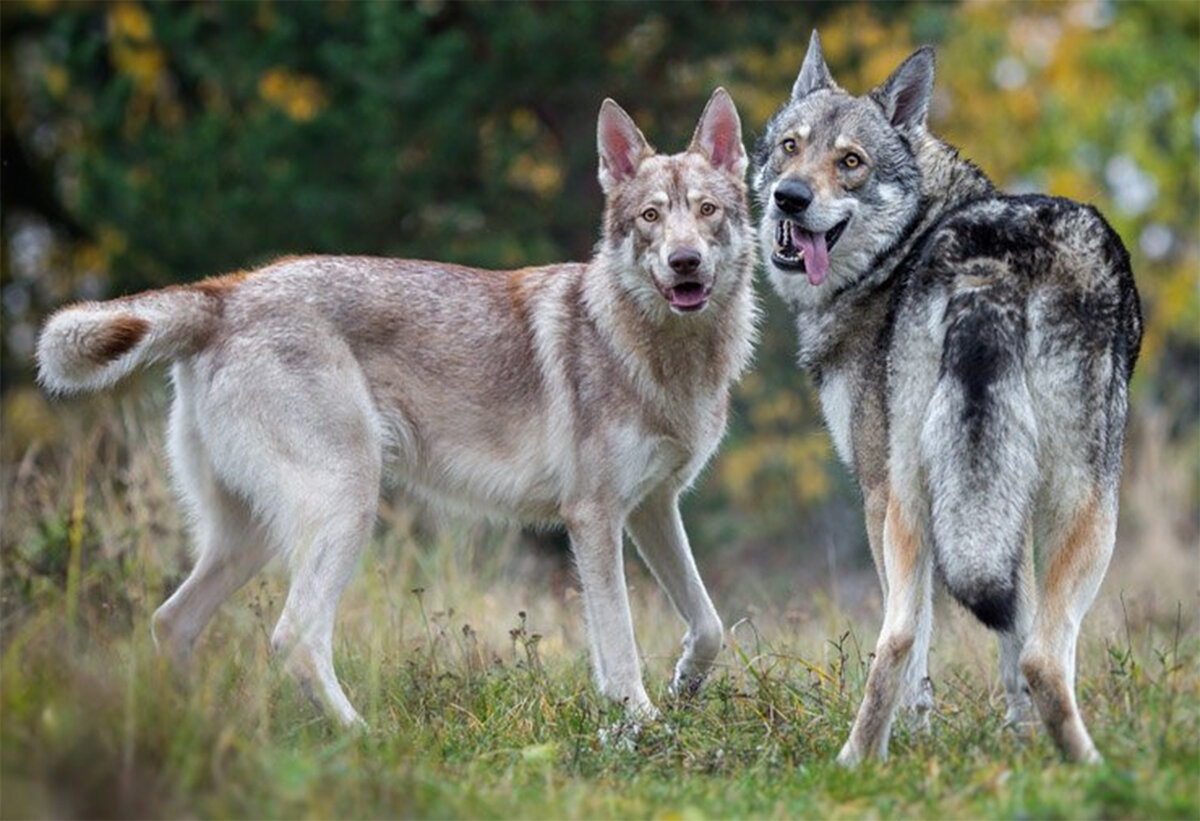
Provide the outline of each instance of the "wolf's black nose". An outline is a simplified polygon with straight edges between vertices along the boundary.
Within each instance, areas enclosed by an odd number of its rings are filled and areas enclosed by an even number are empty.
[[[691,248],[682,248],[674,251],[668,256],[668,262],[671,268],[679,275],[690,275],[696,272],[701,262],[701,256],[699,252]]]
[[[777,186],[774,192],[774,198],[777,205],[782,211],[790,215],[800,214],[810,205],[814,196],[812,190],[808,184],[800,180],[790,179],[782,182]]]

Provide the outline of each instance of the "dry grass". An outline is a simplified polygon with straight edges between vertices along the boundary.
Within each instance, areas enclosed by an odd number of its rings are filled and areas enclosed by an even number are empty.
[[[277,573],[254,582],[226,607],[203,638],[193,680],[181,685],[155,657],[147,626],[154,607],[180,582],[188,564],[185,533],[163,467],[159,416],[152,404],[104,400],[63,416],[61,445],[6,454],[4,474],[0,816],[408,816],[535,817],[871,816],[1198,817],[1200,682],[1193,555],[1159,578],[1143,572],[1128,544],[1085,628],[1080,654],[1081,700],[1098,745],[1110,762],[1095,770],[1063,766],[1043,736],[1028,740],[1004,731],[992,640],[955,606],[941,602],[933,660],[939,707],[932,737],[895,733],[892,761],[848,774],[831,765],[859,698],[878,615],[874,601],[848,602],[854,584],[828,595],[800,583],[789,601],[732,601],[720,590],[715,597],[733,628],[719,668],[698,703],[671,704],[663,691],[681,632],[679,621],[636,560],[630,562],[635,618],[653,697],[666,706],[666,721],[608,745],[599,739],[621,716],[589,686],[581,605],[569,576],[553,558],[529,554],[512,532],[458,524],[422,548],[412,536],[405,508],[386,504],[379,529],[341,610],[335,654],[347,690],[372,727],[361,737],[342,736],[322,722],[268,656],[268,638],[285,589]],[[1136,543],[1141,518],[1157,519],[1135,504],[1122,540]]]

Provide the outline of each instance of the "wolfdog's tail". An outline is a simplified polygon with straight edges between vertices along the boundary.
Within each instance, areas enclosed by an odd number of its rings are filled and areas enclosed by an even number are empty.
[[[1020,301],[1007,284],[994,281],[990,286],[961,291],[952,296],[947,307],[947,326],[941,370],[921,437],[921,453],[931,496],[931,530],[936,563],[951,593],[989,627],[1003,631],[1011,628],[1017,607],[1018,581],[1038,475],[1038,435],[1032,400],[1024,375],[1026,320]]]
[[[176,287],[110,301],[81,303],[61,309],[48,320],[39,338],[36,353],[39,381],[46,390],[55,393],[68,393],[107,388],[136,368],[155,361],[176,359],[197,352],[212,335],[220,316],[220,298],[218,290],[201,285]]]

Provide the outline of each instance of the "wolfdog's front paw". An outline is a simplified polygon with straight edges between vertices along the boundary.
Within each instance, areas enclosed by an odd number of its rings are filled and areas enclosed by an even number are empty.
[[[606,727],[601,728],[598,732],[599,741],[603,747],[629,752],[634,751],[637,741],[643,730],[643,723],[631,718],[627,718]]]
[[[669,686],[669,693],[672,698],[684,701],[693,699],[699,692],[707,676],[706,672],[687,672],[681,662]]]
[[[851,739],[845,743],[836,759],[837,764],[845,768],[850,769],[856,768],[863,761],[863,756]]]

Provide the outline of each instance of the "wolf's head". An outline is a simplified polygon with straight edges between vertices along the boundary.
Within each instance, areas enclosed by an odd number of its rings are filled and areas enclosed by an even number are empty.
[[[759,149],[755,187],[763,209],[759,236],[768,273],[775,287],[786,298],[809,304],[819,303],[838,290],[867,276],[885,254],[895,249],[918,212],[921,196],[921,176],[914,147],[925,136],[925,121],[932,89],[934,65],[932,48],[921,48],[906,59],[885,82],[865,96],[854,97],[836,85],[824,60],[818,35],[815,31],[790,99],[771,119]]]
[[[671,156],[658,155],[629,116],[611,99],[604,100],[598,120],[599,178],[606,197],[602,249],[618,287],[631,296],[646,314],[658,320],[701,313],[712,303],[719,304],[740,289],[751,268],[754,249],[745,178],[748,161],[742,142],[739,115],[726,90],[718,88],[707,103],[687,151]]]

